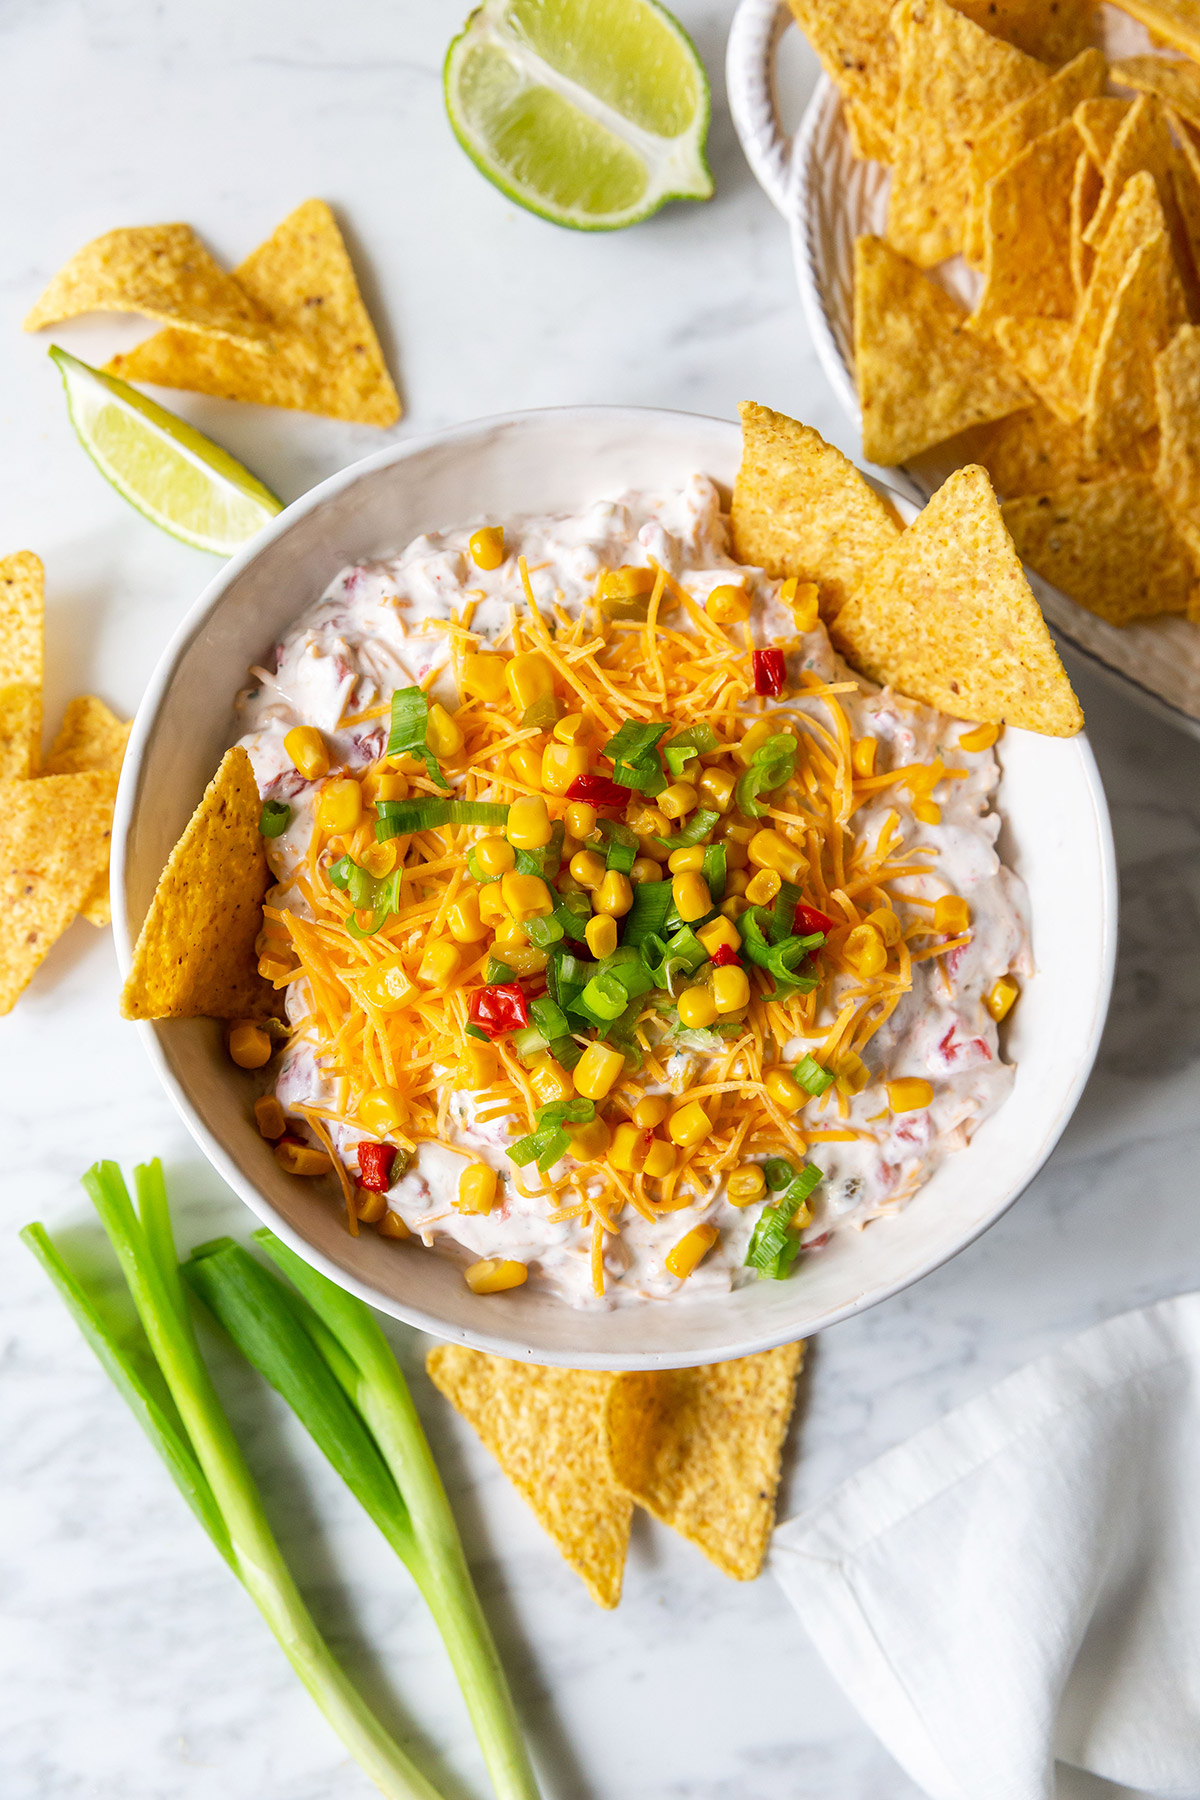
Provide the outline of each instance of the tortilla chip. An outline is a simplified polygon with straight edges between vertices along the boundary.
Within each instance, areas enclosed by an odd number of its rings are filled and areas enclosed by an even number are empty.
[[[772,1529],[781,1458],[805,1346],[799,1342],[738,1360],[709,1367],[616,1375],[609,1388],[604,1428],[607,1456],[613,1478],[640,1505],[698,1547],[724,1573],[738,1580],[753,1580],[760,1572]]]
[[[955,8],[988,32],[1043,62],[1055,65],[1065,64],[1092,43],[1095,30],[1095,16],[1092,0],[1022,0],[954,0]]]
[[[1106,64],[1100,52],[1089,48],[1024,98],[1014,103],[980,134],[971,153],[969,164],[970,199],[964,234],[964,256],[975,266],[981,266],[983,258],[983,202],[986,185],[1038,138],[1070,120],[1073,110],[1083,99],[1099,94],[1104,84]]]
[[[1171,178],[1175,200],[1183,225],[1193,272],[1200,273],[1200,150],[1190,132],[1172,113],[1168,112],[1168,118],[1177,138],[1172,144]],[[1177,259],[1182,254],[1176,245]]]
[[[1142,23],[1158,41],[1182,51],[1194,59],[1200,60],[1200,19],[1195,0],[1120,0],[1120,10]]]
[[[261,802],[250,759],[243,747],[233,747],[227,753],[168,861],[141,929],[121,999],[122,1016],[132,1019],[205,1017],[235,1019],[270,1016],[278,1009],[274,987],[258,975],[255,941],[262,927],[262,901],[271,880],[259,827]]]
[[[1117,85],[1156,95],[1182,117],[1200,128],[1200,69],[1194,63],[1146,54],[1112,62],[1110,70],[1111,78]]]
[[[1114,464],[1094,465],[1084,457],[1082,424],[1065,425],[1042,403],[965,433],[955,443],[954,454],[957,461],[978,463],[987,469],[997,493],[1007,498],[1045,492],[1072,482],[1099,479],[1120,472]]]
[[[44,664],[44,568],[38,556],[24,550],[0,560],[0,778],[27,777],[35,771],[40,761]]]
[[[815,430],[754,403],[742,403],[743,454],[733,493],[731,516],[732,551],[740,562],[764,569],[770,576],[817,582],[822,616],[832,617],[856,587],[864,568],[902,529],[893,511],[840,451],[825,442]]]
[[[127,379],[386,427],[400,417],[400,403],[384,361],[381,348],[358,288],[353,268],[330,207],[321,200],[309,200],[293,212],[236,270],[237,279],[269,319],[273,342],[268,355],[250,355],[235,345],[173,331],[161,332],[107,364],[107,371]]]
[[[1140,171],[1148,171],[1155,179],[1161,203],[1166,206],[1165,191],[1169,184],[1171,145],[1165,111],[1155,96],[1140,95],[1119,128],[1104,168],[1104,187],[1095,212],[1084,234],[1086,242],[1097,248],[1102,244],[1112,222],[1118,201],[1128,179]]]
[[[833,626],[834,643],[854,666],[873,679],[958,718],[1008,724],[1056,736],[1072,736],[1082,728],[1083,716],[1008,534],[987,473],[976,465],[954,472],[894,545],[882,554]]]
[[[1093,214],[1102,190],[1102,178],[1085,150],[1077,159],[1073,179],[1070,206],[1069,264],[1077,305],[1085,290],[1094,264],[1094,252],[1084,241],[1084,232]]]
[[[269,341],[270,327],[251,297],[213,259],[186,223],[117,229],[89,242],[60,270],[24,321],[24,330],[35,331],[81,314],[99,311],[134,312],[169,323],[188,333],[200,332],[240,345],[247,356],[261,355]]]
[[[97,770],[118,776],[132,722],[121,722],[102,701],[93,696],[80,696],[69,703],[62,725],[41,772],[44,776]],[[111,922],[108,866],[100,873],[80,908],[82,915],[95,926],[102,927]]]
[[[0,1013],[9,1013],[50,949],[69,925],[108,858],[116,780],[111,774],[88,773],[48,777],[35,782],[22,778],[0,780],[0,992]]]
[[[966,312],[940,287],[878,237],[858,237],[855,247],[855,357],[865,456],[880,464],[900,463],[969,426],[1004,415],[1028,404],[1030,395],[993,345],[970,331]]]
[[[1103,175],[1117,135],[1132,108],[1132,103],[1108,96],[1101,96],[1083,101],[1074,109],[1073,118],[1083,140],[1090,159],[1099,174]]]
[[[892,180],[888,206],[887,238],[894,247],[924,269],[933,266],[961,250],[969,190],[970,158],[975,142],[1005,108],[1034,91],[1049,77],[1047,67],[988,34],[941,0],[900,0],[891,17],[900,46],[900,77]]]
[[[859,160],[874,160],[885,164],[890,162],[892,145],[891,132],[883,133],[872,116],[865,107],[848,100],[843,100],[843,110],[853,156]]]
[[[1160,429],[1159,457],[1154,476],[1156,486],[1193,555],[1200,561],[1200,327],[1185,323],[1155,360],[1157,410]]]
[[[866,153],[875,157],[882,148],[884,161],[890,158],[899,76],[898,50],[889,25],[890,0],[789,0],[793,15],[831,79],[839,89],[855,117],[855,130]]]
[[[1068,366],[1068,382],[1082,396],[1086,396],[1095,355],[1109,310],[1130,258],[1140,246],[1165,228],[1165,218],[1153,176],[1143,170],[1130,178],[1122,192],[1107,239],[1097,256],[1088,285],[1076,315]]]
[[[1091,374],[1084,416],[1084,453],[1096,461],[1106,458],[1120,460],[1137,439],[1157,423],[1154,360],[1186,318],[1186,307],[1166,232],[1160,232],[1139,247],[1128,263],[1106,319]]]
[[[1069,120],[1038,138],[988,182],[983,198],[984,284],[971,319],[975,330],[988,330],[1001,316],[1022,314],[1070,319],[1077,301],[1070,260],[1071,197],[1080,140],[1076,126]]]
[[[1123,473],[1107,481],[1075,485],[1053,492],[1006,501],[1003,513],[1021,557],[1045,579],[1085,607],[1117,626],[1165,612],[1184,613],[1197,579],[1191,557],[1150,477]]]
[[[426,1367],[431,1381],[472,1427],[600,1606],[611,1609],[619,1603],[633,1504],[612,1480],[603,1448],[602,1421],[612,1375],[521,1364],[459,1346],[438,1346],[427,1354]]]
[[[1073,329],[1066,319],[1027,317],[1001,317],[996,322],[994,332],[996,340],[1025,383],[1064,424],[1072,424],[1080,417],[1081,408],[1077,396],[1067,380],[1066,363]]]

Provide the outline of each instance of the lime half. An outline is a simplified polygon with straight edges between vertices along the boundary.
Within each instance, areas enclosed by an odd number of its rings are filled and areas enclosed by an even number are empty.
[[[284,507],[282,502],[220,446],[119,379],[96,369],[52,345],[49,351],[63,378],[70,418],[82,444],[107,480],[150,521],[195,548],[229,557]]]
[[[639,221],[673,198],[710,198],[714,186],[704,153],[711,99],[705,69],[689,37],[671,14],[651,0],[485,0],[450,46],[445,67],[446,104],[450,122],[462,146],[484,174],[521,206],[559,224],[585,230],[615,229]]]

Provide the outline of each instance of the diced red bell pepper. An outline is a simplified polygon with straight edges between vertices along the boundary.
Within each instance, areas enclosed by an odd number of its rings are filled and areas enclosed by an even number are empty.
[[[469,1000],[468,1013],[469,1022],[480,1030],[490,1039],[496,1039],[530,1024],[527,998],[521,987],[515,983],[494,984],[474,989]]]
[[[796,907],[793,926],[794,932],[799,935],[809,935],[820,932],[827,935],[833,929],[834,921],[819,910],[801,901]]]
[[[624,809],[633,797],[631,790],[602,775],[586,774],[574,778],[566,791],[566,800],[579,801],[598,807],[618,807]]]
[[[782,694],[786,677],[786,665],[783,650],[770,648],[753,652],[753,669],[756,695],[767,697],[778,697]]]
[[[357,1144],[357,1156],[359,1168],[358,1186],[368,1190],[378,1192],[386,1192],[390,1185],[390,1172],[397,1153],[395,1145],[365,1141]]]
[[[711,960],[714,967],[718,968],[739,963],[738,954],[728,945],[722,943],[713,954]]]

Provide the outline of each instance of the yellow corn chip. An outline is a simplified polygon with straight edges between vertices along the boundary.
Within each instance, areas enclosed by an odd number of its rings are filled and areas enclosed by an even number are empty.
[[[955,443],[954,455],[957,461],[978,463],[988,470],[997,493],[1007,498],[1044,492],[1078,481],[1098,479],[1121,472],[1113,464],[1095,465],[1084,458],[1082,424],[1066,425],[1041,403],[963,434]]]
[[[783,1446],[794,1403],[796,1379],[803,1360],[804,1343],[795,1343],[735,1361],[704,1368],[624,1374],[614,1377],[607,1396],[605,1440],[612,1477],[634,1500],[695,1545],[724,1573],[738,1580],[753,1580],[760,1572],[773,1525]]]
[[[266,356],[249,355],[237,346],[174,331],[161,332],[107,364],[108,371],[123,378],[381,426],[394,424],[401,408],[334,216],[325,202],[311,199],[293,212],[236,270],[237,279],[269,320],[273,344]]]
[[[111,774],[86,773],[51,777],[36,781],[21,778],[0,780],[0,1014],[9,1012],[49,951],[69,925],[108,858],[115,779]]]
[[[44,661],[44,572],[41,562],[32,552],[22,551],[0,560],[0,778],[27,777],[36,770],[40,758]]]
[[[991,343],[970,331],[966,312],[941,288],[879,238],[863,236],[855,245],[855,357],[865,456],[880,464],[900,463],[963,429],[1028,405],[1029,393]]]
[[[1200,272],[1200,150],[1190,132],[1171,112],[1167,112],[1177,140],[1172,143],[1171,177],[1175,200],[1182,220],[1193,272]],[[1182,254],[1176,244],[1177,258]]]
[[[1157,95],[1172,109],[1195,126],[1200,127],[1200,69],[1194,63],[1157,56],[1145,55],[1114,61],[1110,70],[1112,80],[1118,85]]]
[[[898,86],[898,52],[889,24],[890,0],[788,0],[794,16],[831,79],[837,85],[853,114],[857,153],[889,160]]]
[[[989,330],[998,318],[1008,315],[1034,315],[1070,319],[1077,299],[1071,272],[1070,253],[1071,195],[1080,143],[1077,127],[1069,120],[1040,136],[988,183],[983,198],[984,285],[971,320],[975,330]]]
[[[954,0],[955,8],[990,33],[1045,63],[1060,65],[1075,57],[1092,42],[1095,26],[1093,0]]]
[[[1195,0],[1119,0],[1119,9],[1142,23],[1160,41],[1182,51],[1194,59],[1200,60],[1200,13]]]
[[[1077,159],[1073,179],[1070,206],[1069,264],[1077,305],[1085,290],[1093,268],[1094,254],[1090,246],[1085,243],[1083,235],[1097,204],[1102,187],[1102,178],[1085,150]]]
[[[98,770],[118,776],[132,721],[121,722],[101,700],[93,696],[80,696],[69,703],[62,725],[40,772],[44,775],[64,774]],[[111,922],[108,868],[106,864],[80,908],[83,917],[98,928]]]
[[[1108,313],[1130,258],[1140,245],[1165,228],[1165,218],[1153,176],[1143,170],[1130,178],[1122,192],[1106,242],[1097,256],[1087,288],[1077,312],[1068,364],[1068,382],[1082,396],[1086,396],[1095,355]]]
[[[521,1364],[459,1346],[439,1346],[427,1354],[426,1365],[431,1381],[470,1424],[599,1605],[610,1609],[619,1603],[633,1505],[611,1478],[603,1448],[602,1423],[612,1375]]]
[[[1134,103],[1118,131],[1104,169],[1104,187],[1095,212],[1084,234],[1086,242],[1097,248],[1102,244],[1112,222],[1118,200],[1128,179],[1140,171],[1147,171],[1154,177],[1162,204],[1166,209],[1171,159],[1171,143],[1164,109],[1156,97],[1142,94]]]
[[[28,332],[93,311],[134,312],[169,323],[188,332],[200,332],[241,345],[248,355],[261,354],[269,338],[269,326],[250,296],[216,263],[186,223],[118,229],[88,243],[59,271],[23,323]]]
[[[1200,327],[1185,323],[1155,361],[1157,409],[1160,433],[1158,462],[1153,479],[1192,555],[1200,562]]]
[[[975,266],[981,266],[984,252],[983,225],[983,201],[986,185],[1038,138],[1068,121],[1076,106],[1084,99],[1099,94],[1104,84],[1106,64],[1099,50],[1086,49],[1040,87],[1006,109],[977,139],[969,159],[970,197],[964,235],[964,256]]]
[[[258,974],[255,941],[262,927],[262,903],[270,878],[259,827],[261,802],[249,757],[242,747],[227,751],[218,770],[171,855],[141,929],[121,999],[122,1016],[133,1019],[206,1016],[221,1019],[263,1017],[278,1010],[275,989]]]
[[[822,615],[831,618],[854,589],[862,571],[901,530],[898,518],[844,455],[811,428],[750,402],[739,407],[743,430],[743,457],[733,492],[731,524],[734,553],[739,561],[761,568],[774,577],[818,582]]]
[[[1108,96],[1101,96],[1083,101],[1074,109],[1073,118],[1083,140],[1089,157],[1098,173],[1103,175],[1117,135],[1132,108],[1132,103]]]
[[[1081,408],[1077,396],[1067,380],[1066,364],[1073,329],[1066,319],[1028,317],[1001,317],[995,322],[995,338],[1026,384],[1064,424],[1071,424],[1080,417]]]
[[[1140,246],[1131,258],[1113,299],[1093,364],[1084,416],[1084,454],[1097,461],[1107,458],[1120,460],[1143,434],[1155,426],[1157,414],[1153,360],[1167,344],[1186,317],[1186,308],[1166,233],[1162,231]]]
[[[1192,559],[1150,477],[1124,473],[1109,480],[1077,484],[1058,491],[1006,501],[1003,514],[1022,558],[1048,581],[1082,605],[1115,625],[1125,625],[1139,618],[1185,611],[1197,579]]]
[[[892,140],[890,130],[886,135],[879,129],[873,116],[865,107],[850,100],[843,100],[843,107],[852,153],[859,160],[875,160],[885,164],[890,161]]]
[[[852,664],[871,678],[959,718],[1008,724],[1056,736],[1072,736],[1082,728],[1082,714],[1015,552],[986,472],[972,465],[954,472],[894,545],[882,554],[833,626],[834,642]]]
[[[924,269],[961,250],[969,187],[970,158],[975,142],[1005,108],[1034,91],[1049,77],[1048,68],[988,34],[941,0],[900,0],[891,17],[900,46],[900,79],[892,179],[888,208],[887,238],[894,247]]]

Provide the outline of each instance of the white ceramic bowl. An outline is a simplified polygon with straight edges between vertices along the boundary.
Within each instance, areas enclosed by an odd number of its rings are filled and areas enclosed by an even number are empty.
[[[775,92],[779,44],[794,18],[782,0],[741,0],[732,23],[727,54],[727,82],[733,119],[752,171],[789,225],[798,287],[807,327],[826,377],[851,421],[861,423],[853,370],[853,250],[857,235],[884,233],[890,176],[885,166],[853,157],[839,92],[826,75],[819,78],[794,139],[783,124]],[[1091,662],[1097,672],[1173,723],[1200,737],[1200,629],[1182,619],[1164,617],[1121,628],[1108,624],[1030,572],[1030,580],[1054,633]],[[896,487],[921,501],[963,460],[937,446],[896,474]],[[1144,29],[1112,7],[1101,8],[1104,41],[1110,54],[1134,54],[1150,48]],[[934,276],[966,305],[973,305],[980,278],[958,258],[939,267]]]
[[[210,1021],[170,1021],[139,1026],[161,1079],[207,1158],[252,1210],[312,1264],[368,1302],[435,1335],[532,1361],[611,1369],[680,1366],[732,1358],[805,1335],[892,1294],[947,1260],[993,1223],[1037,1173],[1067,1122],[1093,1061],[1110,994],[1116,917],[1113,847],[1102,789],[1086,739],[1052,740],[1012,730],[1002,740],[1003,853],[1029,884],[1037,966],[1008,1029],[1008,1049],[1018,1066],[1013,1094],[967,1150],[950,1158],[898,1219],[839,1237],[784,1282],[761,1282],[723,1298],[578,1312],[532,1285],[498,1296],[475,1297],[452,1262],[414,1245],[388,1243],[369,1230],[350,1238],[335,1194],[283,1174],[252,1123],[247,1081],[223,1053],[220,1026]],[[590,407],[515,414],[407,440],[337,475],[291,506],[218,575],[190,612],[164,656],[137,717],[119,792],[113,847],[114,926],[123,967],[168,855],[234,732],[231,702],[247,671],[348,562],[395,553],[419,532],[479,516],[570,511],[599,496],[680,483],[698,468],[728,487],[740,457],[740,433],[728,422],[651,410]]]

